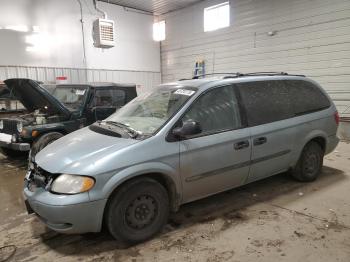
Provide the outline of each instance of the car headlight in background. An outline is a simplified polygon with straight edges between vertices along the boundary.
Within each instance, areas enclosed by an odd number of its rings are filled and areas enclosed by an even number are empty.
[[[17,130],[18,132],[22,132],[23,128],[23,123],[22,122],[18,122],[17,125]]]
[[[4,125],[3,120],[0,120],[0,130],[4,128]]]
[[[55,179],[51,187],[51,191],[56,193],[65,194],[75,194],[82,193],[88,191],[93,187],[95,183],[94,179],[89,177],[76,175],[62,174]]]

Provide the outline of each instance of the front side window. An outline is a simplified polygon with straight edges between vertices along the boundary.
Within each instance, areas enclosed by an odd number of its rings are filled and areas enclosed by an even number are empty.
[[[273,122],[283,120],[294,116],[291,104],[289,97],[288,91],[284,84],[282,80],[274,80],[272,81],[265,81],[247,82],[238,84],[241,96],[246,109],[246,112],[249,126],[255,126]]]
[[[152,91],[139,96],[127,104],[115,113],[106,119],[107,122],[113,122],[122,124],[144,135],[152,135],[166,122],[196,93],[197,89],[193,87],[185,87],[177,85],[165,85],[152,89]]]
[[[238,103],[235,95],[232,86],[226,86],[224,87],[219,87],[209,91],[197,99],[186,114],[185,114],[181,122],[189,121],[193,121],[198,122],[202,130],[201,135],[203,135],[220,132],[228,130],[232,130],[240,128],[242,126],[241,123],[240,113]]]

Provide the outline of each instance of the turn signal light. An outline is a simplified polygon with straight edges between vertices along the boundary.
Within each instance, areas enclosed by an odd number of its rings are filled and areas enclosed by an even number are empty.
[[[33,131],[32,131],[31,135],[32,133],[32,137],[35,137],[39,135],[39,132],[35,130]]]

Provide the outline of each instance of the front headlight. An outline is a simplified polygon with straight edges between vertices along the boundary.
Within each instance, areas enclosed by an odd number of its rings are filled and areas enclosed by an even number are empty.
[[[94,179],[89,177],[76,175],[62,174],[54,180],[51,189],[52,192],[64,194],[76,194],[88,191],[93,187],[95,183]]]
[[[3,120],[0,120],[0,129],[3,129],[4,127],[4,125]]]
[[[18,132],[22,132],[23,128],[23,123],[22,122],[18,122],[17,125],[17,130]]]

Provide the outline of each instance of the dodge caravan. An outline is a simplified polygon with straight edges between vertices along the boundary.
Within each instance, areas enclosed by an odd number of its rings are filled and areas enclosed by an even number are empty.
[[[37,154],[26,175],[24,190],[25,202],[29,213],[33,212],[51,229],[64,233],[98,232],[104,224],[114,237],[124,242],[135,243],[146,240],[159,232],[167,221],[169,213],[178,210],[180,205],[283,172],[288,171],[299,181],[314,181],[322,169],[324,155],[330,153],[338,145],[337,130],[339,119],[336,108],[324,90],[315,82],[303,76],[295,76],[284,73],[255,73],[251,74],[234,74],[225,76],[180,81],[161,85],[150,92],[138,97],[106,119],[67,135],[49,145]]]

